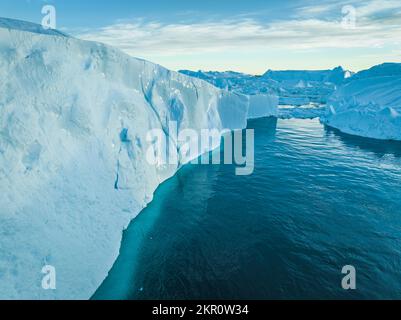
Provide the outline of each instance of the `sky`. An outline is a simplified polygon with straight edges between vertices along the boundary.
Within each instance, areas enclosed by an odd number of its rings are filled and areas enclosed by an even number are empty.
[[[395,0],[265,0],[248,0],[244,1],[228,0],[73,0],[0,0],[0,16],[40,23],[43,17],[41,10],[44,5],[49,4],[55,6],[57,28],[78,38],[103,42],[117,47],[133,56],[152,61],[174,70],[184,69],[195,70],[232,70],[252,74],[263,74],[266,70],[311,69],[330,69],[340,65],[349,70],[358,71],[385,62],[401,62],[401,0]]]

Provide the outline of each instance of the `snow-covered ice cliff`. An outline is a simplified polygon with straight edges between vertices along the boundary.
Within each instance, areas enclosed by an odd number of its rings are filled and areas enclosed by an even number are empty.
[[[401,140],[401,63],[385,63],[364,71],[359,72],[349,79],[333,94],[328,103],[326,113],[321,119],[323,123],[336,128],[345,133],[372,138],[390,140]]]
[[[200,71],[196,72],[188,70],[180,70],[179,72],[186,75],[204,80],[219,88],[245,95],[247,95],[249,99],[249,118],[256,118],[270,116],[278,116],[278,95],[268,88],[262,88],[259,82],[259,78],[255,76],[231,71],[221,72],[213,72],[215,71],[206,72]]]
[[[0,20],[0,299],[87,299],[92,295],[107,275],[118,254],[123,230],[150,200],[157,186],[176,172],[179,165],[157,166],[147,163],[144,153],[147,148],[146,134],[148,130],[158,128],[166,132],[169,121],[176,121],[180,129],[240,129],[245,127],[248,114],[249,100],[246,96],[221,90],[204,81],[173,72],[151,63],[130,57],[115,49],[102,44],[78,40],[57,32],[42,32],[39,26],[6,19]],[[44,290],[41,286],[43,265],[53,265],[57,272],[57,290]]]

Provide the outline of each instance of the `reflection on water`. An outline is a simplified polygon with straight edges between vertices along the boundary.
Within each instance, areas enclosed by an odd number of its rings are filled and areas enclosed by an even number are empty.
[[[124,236],[120,255],[109,275],[94,297],[100,299],[197,299],[278,299],[339,298],[343,299],[364,298],[401,298],[401,199],[398,195],[401,179],[401,159],[396,144],[384,141],[368,140],[343,135],[322,126],[318,120],[280,120],[265,118],[250,121],[248,127],[255,129],[255,170],[252,176],[235,176],[235,167],[228,165],[189,165],[180,170],[177,175],[158,188],[154,200],[129,227]],[[357,291],[346,291],[341,288],[342,267],[348,264],[354,265],[357,271]]]
[[[343,143],[350,147],[356,147],[366,151],[375,153],[378,157],[382,157],[386,155],[391,154],[397,157],[401,157],[401,141],[384,141],[356,136],[347,134],[340,131],[339,130],[329,126],[325,126],[325,130],[328,136],[333,135],[337,136]]]

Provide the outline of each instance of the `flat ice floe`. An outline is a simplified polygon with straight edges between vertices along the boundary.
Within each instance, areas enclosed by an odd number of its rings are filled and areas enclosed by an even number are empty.
[[[401,140],[401,64],[397,63],[385,63],[364,71],[359,72],[345,82],[330,98],[327,107],[325,115],[321,118],[322,122],[343,132],[349,134],[372,138],[390,140]]]

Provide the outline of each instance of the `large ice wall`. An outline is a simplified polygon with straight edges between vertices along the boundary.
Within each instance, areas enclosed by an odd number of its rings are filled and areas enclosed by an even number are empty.
[[[179,129],[240,129],[245,127],[248,115],[249,99],[245,96],[221,90],[204,81],[167,70],[162,67],[124,54],[118,50],[98,43],[82,41],[54,32],[40,32],[40,26],[2,19],[0,26],[0,299],[88,299],[106,277],[118,254],[123,231],[129,223],[151,200],[157,186],[176,172],[180,165],[151,165],[144,154],[149,145],[145,136],[149,130],[158,128],[166,132],[171,121],[177,122]],[[42,290],[41,282],[44,275],[40,272],[45,264],[56,267],[57,290]],[[168,138],[178,149],[181,143],[172,137]]]
[[[345,133],[372,138],[390,140],[401,140],[401,63],[386,63],[374,67],[368,70],[362,71],[356,74],[344,83],[331,97],[328,104],[326,114],[320,119],[326,124],[336,128]]]

